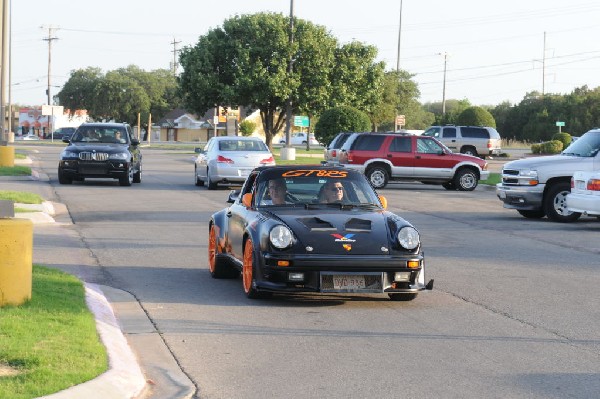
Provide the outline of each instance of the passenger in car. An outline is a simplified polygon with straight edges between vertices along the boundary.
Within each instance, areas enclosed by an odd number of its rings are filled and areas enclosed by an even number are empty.
[[[344,188],[342,182],[333,180],[328,180],[322,187],[319,194],[319,203],[331,203],[342,202],[344,198]]]

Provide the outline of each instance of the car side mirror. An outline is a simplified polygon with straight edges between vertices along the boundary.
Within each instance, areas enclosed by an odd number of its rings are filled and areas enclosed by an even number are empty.
[[[238,199],[240,192],[240,190],[231,190],[228,197],[227,203],[233,203]]]
[[[251,207],[252,199],[252,193],[247,193],[243,195],[242,200],[242,204],[248,208]]]
[[[202,148],[198,147],[197,146],[194,150],[195,153],[200,154],[204,154],[205,152]]]
[[[134,138],[132,139],[131,140],[131,144],[134,146],[136,146],[140,144],[140,141],[138,139]]]
[[[383,209],[387,209],[387,200],[385,196],[380,195],[378,196],[383,208]]]
[[[446,154],[444,150],[439,150],[438,153],[438,155],[445,155]]]
[[[62,142],[67,143],[71,142],[70,141],[70,137],[63,137],[62,140]]]

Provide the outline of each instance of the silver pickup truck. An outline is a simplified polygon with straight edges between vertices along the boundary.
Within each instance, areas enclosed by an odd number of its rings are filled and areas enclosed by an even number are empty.
[[[583,171],[600,170],[600,128],[596,128],[589,131],[558,155],[534,157],[509,162],[504,165],[502,172],[502,182],[496,185],[496,194],[503,203],[505,208],[514,209],[527,218],[541,218],[546,216],[551,220],[558,222],[571,222],[577,220],[582,213],[570,212],[566,206],[566,196],[570,193],[571,185],[571,178],[575,171]]]

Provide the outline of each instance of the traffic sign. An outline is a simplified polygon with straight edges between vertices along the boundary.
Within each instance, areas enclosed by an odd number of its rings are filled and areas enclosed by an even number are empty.
[[[563,127],[565,126],[565,122],[559,121],[557,121],[556,124],[557,127]]]
[[[310,125],[310,121],[308,116],[294,116],[294,126],[299,127],[309,127]]]
[[[405,115],[397,115],[396,118],[396,125],[398,125],[402,126],[406,124]]]

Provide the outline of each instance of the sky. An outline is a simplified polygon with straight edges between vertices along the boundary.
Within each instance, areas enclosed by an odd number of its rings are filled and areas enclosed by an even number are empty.
[[[565,95],[584,84],[593,89],[600,85],[600,2],[596,0],[511,0],[497,1],[455,0],[451,1],[433,0],[294,0],[294,16],[325,27],[342,44],[356,40],[378,48],[377,61],[385,62],[386,70],[403,69],[414,75],[413,80],[418,83],[422,103],[454,99],[467,99],[472,105],[496,105],[506,101],[516,105],[531,91]],[[47,105],[46,91],[50,74],[51,95],[56,95],[74,70],[97,66],[105,72],[134,64],[145,70],[171,69],[175,49],[194,45],[200,37],[233,16],[261,12],[276,12],[289,16],[291,2],[280,0],[230,0],[226,1],[178,0],[101,0],[11,0],[11,103],[22,105]],[[49,41],[52,49],[49,63]]]

